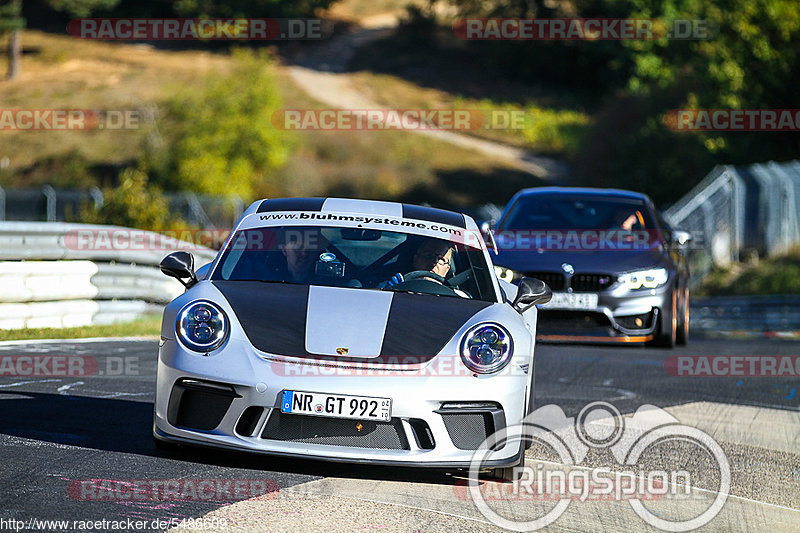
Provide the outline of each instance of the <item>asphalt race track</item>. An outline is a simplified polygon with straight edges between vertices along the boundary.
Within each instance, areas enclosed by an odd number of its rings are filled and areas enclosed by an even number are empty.
[[[151,430],[157,346],[156,340],[87,340],[0,343],[0,360],[17,360],[12,356],[84,356],[84,370],[71,376],[10,376],[0,368],[0,530],[100,531],[142,520],[151,531],[154,519],[161,521],[160,530],[178,525],[179,519],[205,517],[205,521],[186,522],[197,531],[498,531],[466,495],[463,477],[434,471],[356,466],[195,449],[157,452],[151,439]],[[730,464],[731,489],[720,513],[699,531],[800,531],[800,380],[796,377],[675,377],[665,371],[665,360],[672,355],[748,355],[775,356],[800,354],[800,342],[765,340],[692,340],[689,345],[672,351],[631,347],[539,345],[536,356],[536,408],[554,404],[574,418],[590,402],[606,401],[628,416],[647,403],[665,410],[685,425],[704,431],[718,443]],[[635,514],[628,502],[589,497],[575,502],[544,531],[658,531]],[[656,466],[696,468],[690,490],[697,498],[679,506],[651,501],[653,512],[672,520],[700,500],[713,501],[718,479],[713,462],[690,453],[665,449],[647,460]],[[533,520],[553,508],[553,503],[542,499],[491,504],[504,517]],[[139,498],[120,487],[167,485],[170,481],[181,480],[181,496],[158,497],[154,491]],[[554,454],[537,443],[527,453],[527,466],[547,470],[558,464]],[[613,457],[599,447],[573,468],[599,467],[615,469]],[[41,524],[32,520],[69,520],[69,526]],[[204,496],[187,489],[186,479],[194,490],[206,481]]]

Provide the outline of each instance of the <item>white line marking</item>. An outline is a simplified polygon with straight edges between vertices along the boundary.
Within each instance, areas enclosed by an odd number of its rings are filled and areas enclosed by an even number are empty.
[[[23,385],[30,384],[38,383],[57,382],[61,382],[61,379],[47,379],[43,380],[37,380],[18,382],[10,384],[6,384],[0,385],[0,388],[5,388]]]
[[[62,395],[69,395],[69,389],[74,386],[81,385],[85,384],[84,383],[83,381],[79,381],[74,383],[68,384],[66,384],[58,388],[57,391]]]
[[[144,336],[140,337],[102,337],[86,338],[64,339],[34,339],[22,340],[0,341],[0,347],[42,343],[53,343],[57,342],[62,343],[85,343],[104,342],[137,341],[142,341],[157,340],[159,336]]]

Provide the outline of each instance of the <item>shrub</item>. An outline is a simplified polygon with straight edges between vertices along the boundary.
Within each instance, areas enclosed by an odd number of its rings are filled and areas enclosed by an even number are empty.
[[[198,88],[185,88],[164,105],[163,142],[150,146],[144,167],[152,170],[157,182],[167,190],[190,190],[196,193],[217,195],[234,193],[246,198],[251,196],[256,186],[261,190],[278,189],[274,171],[285,163],[288,158],[290,139],[286,132],[273,127],[271,120],[273,112],[280,108],[281,102],[275,88],[273,78],[269,71],[271,61],[267,55],[238,50],[234,52],[235,65],[230,73],[210,75]]]

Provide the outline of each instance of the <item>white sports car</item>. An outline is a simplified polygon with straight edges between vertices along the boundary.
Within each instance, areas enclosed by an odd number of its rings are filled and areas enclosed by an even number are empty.
[[[453,212],[399,203],[331,198],[287,198],[256,201],[244,213],[214,261],[195,272],[191,254],[176,251],[162,261],[162,272],[181,280],[188,289],[165,308],[162,325],[153,432],[158,446],[179,443],[221,447],[269,454],[339,461],[456,469],[468,468],[474,451],[493,432],[517,423],[532,410],[536,305],[549,300],[550,290],[543,282],[529,278],[515,286],[497,279],[483,236],[472,218]],[[525,457],[518,441],[495,449],[488,467],[498,469],[493,474],[508,478]]]

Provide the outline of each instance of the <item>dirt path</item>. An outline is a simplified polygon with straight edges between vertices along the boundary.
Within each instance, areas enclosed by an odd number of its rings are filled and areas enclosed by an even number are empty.
[[[316,47],[308,49],[304,56],[294,58],[294,64],[287,67],[294,82],[313,98],[334,108],[353,109],[385,109],[362,94],[355,88],[347,71],[348,64],[357,48],[384,37],[392,32],[398,21],[391,15],[380,15],[364,19],[361,26],[336,36]],[[410,131],[507,161],[539,178],[556,182],[567,172],[564,163],[551,158],[543,157],[523,149],[446,130],[434,130],[416,129]]]

